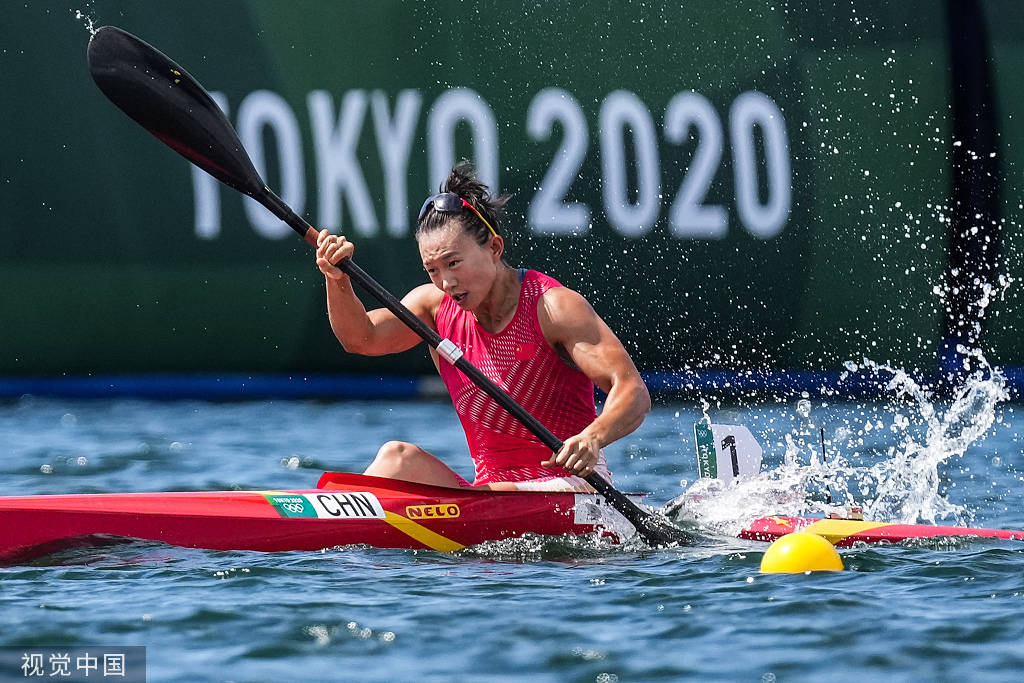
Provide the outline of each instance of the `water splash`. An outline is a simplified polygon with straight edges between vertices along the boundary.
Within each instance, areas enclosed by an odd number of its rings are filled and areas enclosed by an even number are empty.
[[[875,481],[874,497],[864,503],[866,514],[883,520],[907,523],[922,521],[933,523],[938,519],[951,517],[959,523],[965,523],[969,511],[947,500],[940,491],[939,465],[952,464],[966,452],[967,448],[984,437],[996,421],[996,406],[1009,398],[1005,378],[999,369],[990,366],[980,351],[960,348],[959,352],[974,361],[975,370],[955,390],[947,408],[937,405],[932,396],[905,372],[883,365],[868,363],[864,366],[874,373],[892,373],[886,388],[902,399],[909,400],[912,408],[916,408],[924,436],[914,429],[915,421],[907,418],[893,422],[893,431],[901,435],[901,443],[890,451],[891,457],[871,466],[862,478]]]
[[[75,9],[77,10],[71,10],[74,14],[75,19],[81,22],[90,35],[95,35],[98,29],[97,28],[93,17],[85,12]]]
[[[971,511],[947,499],[948,478],[967,449],[981,441],[997,421],[997,405],[1009,399],[1005,378],[999,369],[989,365],[981,351],[960,348],[972,372],[956,387],[949,399],[937,399],[928,388],[903,370],[868,360],[845,364],[849,374],[868,373],[884,380],[889,402],[866,406],[837,427],[831,426],[831,439],[823,442],[810,400],[802,399],[794,410],[798,425],[783,435],[780,444],[785,446],[781,466],[753,477],[744,477],[728,482],[702,478],[665,508],[673,519],[690,521],[719,534],[735,535],[757,518],[774,515],[815,516],[846,512],[846,506],[856,504],[864,509],[865,517],[879,521],[905,523],[934,523],[941,518],[961,525],[970,522]],[[822,451],[828,443],[830,452],[826,459]]]
[[[695,524],[703,529],[726,536],[735,536],[757,518],[775,515],[800,516],[808,514],[809,501],[807,495],[813,476],[809,467],[784,466],[754,477],[742,477],[726,483],[716,479],[703,478],[694,483],[684,494],[669,502],[665,508],[665,514],[674,521]]]

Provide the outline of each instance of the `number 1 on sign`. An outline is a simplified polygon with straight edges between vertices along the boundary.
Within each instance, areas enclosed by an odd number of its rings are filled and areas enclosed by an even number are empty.
[[[747,428],[741,425],[719,425],[700,422],[694,425],[699,477],[704,478],[715,478],[727,481],[742,475],[754,475],[759,474],[763,451],[760,445]]]

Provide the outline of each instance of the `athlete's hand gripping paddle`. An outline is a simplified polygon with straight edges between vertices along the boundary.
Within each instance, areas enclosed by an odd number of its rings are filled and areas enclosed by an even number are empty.
[[[159,51],[136,37],[118,28],[107,26],[99,29],[90,40],[87,55],[92,77],[104,94],[130,117],[170,147],[219,180],[256,200],[287,224],[315,248],[317,231],[268,188],[254,167],[235,130],[206,90],[183,69]],[[350,259],[344,259],[336,265],[510,413],[555,453],[561,450],[562,442],[512,398],[464,358],[452,342],[443,339]],[[635,526],[643,539],[653,545],[687,544],[692,542],[690,535],[640,508],[594,472],[585,479],[617,510]]]

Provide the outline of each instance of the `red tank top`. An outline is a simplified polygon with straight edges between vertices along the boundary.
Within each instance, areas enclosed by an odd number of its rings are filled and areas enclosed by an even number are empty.
[[[514,317],[502,331],[493,335],[482,328],[471,313],[461,309],[448,295],[444,296],[436,314],[437,331],[461,349],[466,358],[562,440],[579,433],[595,419],[594,385],[584,373],[566,363],[547,342],[542,333],[537,314],[539,299],[545,291],[562,285],[549,276],[530,270],[523,275],[520,297]],[[569,474],[565,468],[540,466],[552,453],[538,439],[453,366],[442,359],[439,365],[440,375],[448,390],[465,432],[476,472],[476,484],[500,481],[522,481]]]

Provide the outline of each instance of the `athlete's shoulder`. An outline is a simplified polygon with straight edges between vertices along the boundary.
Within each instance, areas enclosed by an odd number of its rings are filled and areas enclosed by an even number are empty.
[[[553,277],[535,270],[526,270],[523,276],[523,283],[531,283],[539,288],[541,292],[545,292],[551,289],[564,287],[560,281]]]
[[[545,291],[540,298],[541,307],[546,309],[550,315],[560,316],[578,314],[593,314],[594,310],[588,300],[580,293],[562,284]]]
[[[542,332],[551,344],[562,343],[581,337],[591,337],[603,322],[585,297],[571,288],[560,286],[546,290],[538,300],[537,314]]]

